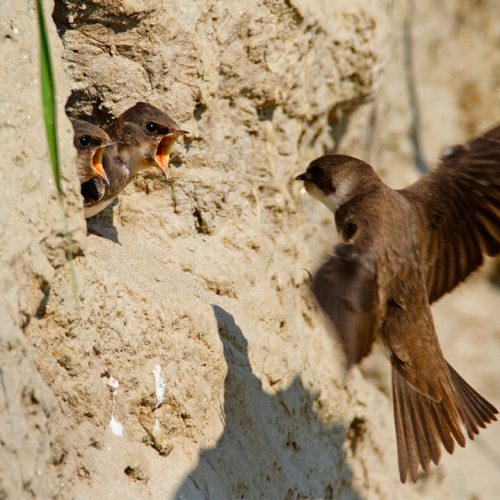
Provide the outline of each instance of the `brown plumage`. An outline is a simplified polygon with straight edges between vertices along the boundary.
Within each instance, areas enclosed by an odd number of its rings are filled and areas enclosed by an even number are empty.
[[[113,123],[108,131],[111,139],[117,143],[105,151],[104,158],[104,167],[109,179],[109,184],[102,199],[90,206],[86,207],[85,214],[87,218],[97,214],[113,201],[116,197],[137,174],[141,170],[152,167],[160,168],[168,180],[172,179],[169,169],[170,154],[176,139],[187,132],[180,129],[176,122],[157,108],[145,102],[138,102],[119,116]]]
[[[500,251],[500,126],[462,146],[451,148],[444,154],[437,168],[406,189],[396,191],[386,186],[369,165],[358,159],[340,155],[324,156],[312,162],[305,173],[296,178],[305,182],[306,190],[334,212],[337,229],[344,242],[336,245],[333,255],[320,268],[312,279],[312,288],[318,302],[335,328],[342,342],[349,368],[370,352],[373,341],[380,336],[391,362],[394,411],[400,478],[403,483],[408,476],[416,482],[419,466],[426,472],[430,462],[438,463],[441,455],[441,445],[452,454],[455,442],[465,447],[464,427],[470,439],[496,418],[497,410],[462,379],[444,358],[435,331],[430,304],[455,287],[482,264],[484,255],[497,255]]]

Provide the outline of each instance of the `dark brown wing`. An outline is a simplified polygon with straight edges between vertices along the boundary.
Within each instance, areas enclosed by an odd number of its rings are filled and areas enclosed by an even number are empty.
[[[340,338],[346,354],[348,368],[359,361],[369,353],[373,342],[376,323],[377,299],[377,285],[375,260],[369,252],[363,252],[354,244],[341,244],[336,245],[333,256],[325,263],[321,267],[313,278],[312,287],[317,300],[322,309],[333,324]]]
[[[418,205],[424,216],[430,236],[426,245],[424,258],[428,264],[427,275],[427,284],[428,296],[431,303],[450,291],[483,263],[483,255],[497,255],[500,251],[500,126],[472,140],[464,146],[458,146],[451,148],[444,154],[439,167],[400,193]]]

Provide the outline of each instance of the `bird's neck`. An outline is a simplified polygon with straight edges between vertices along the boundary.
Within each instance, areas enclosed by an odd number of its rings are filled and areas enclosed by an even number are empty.
[[[119,192],[128,181],[129,175],[129,171],[127,165],[122,160],[116,148],[111,146],[105,150],[103,160],[105,170],[109,179],[110,184],[108,192],[113,194]]]
[[[149,166],[144,159],[144,153],[141,148],[134,145],[127,144],[123,144],[119,147],[117,156],[123,168],[126,169],[130,179],[136,176],[140,171]]]
[[[380,202],[379,198],[384,188],[384,183],[375,183],[370,185],[352,196],[346,202],[341,204],[334,212],[337,227],[342,226],[347,218],[351,215],[356,213],[368,204],[370,206]]]
[[[129,173],[129,177],[132,178],[136,176],[140,171],[150,166],[145,163],[142,157],[134,155],[130,155],[124,162],[127,168]]]

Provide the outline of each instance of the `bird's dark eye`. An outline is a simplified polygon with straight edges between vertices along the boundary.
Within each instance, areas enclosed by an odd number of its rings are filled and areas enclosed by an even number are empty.
[[[314,179],[320,177],[322,174],[322,170],[321,168],[317,166],[313,166],[308,169],[308,172],[311,178]]]
[[[344,230],[345,235],[344,235],[346,240],[348,241],[349,240],[355,235],[357,231],[357,227],[354,223],[350,222],[348,222],[345,227]]]
[[[157,124],[153,122],[148,122],[145,124],[145,128],[148,133],[153,134],[157,132],[158,132],[159,128],[158,124]]]
[[[88,135],[84,135],[79,138],[79,142],[80,146],[84,147],[84,148],[88,146],[90,144],[91,140],[90,136]]]

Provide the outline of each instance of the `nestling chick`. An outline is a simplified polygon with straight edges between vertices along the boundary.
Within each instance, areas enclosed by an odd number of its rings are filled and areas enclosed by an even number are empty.
[[[102,164],[102,158],[105,146],[112,141],[106,132],[100,128],[88,122],[81,120],[71,120],[74,131],[74,138],[73,143],[77,151],[76,165],[78,177],[81,184],[95,177],[99,177],[108,182],[107,176]]]
[[[102,199],[85,209],[85,217],[90,217],[97,214],[113,201],[116,197],[141,170],[152,167],[160,168],[168,180],[170,180],[169,161],[172,148],[177,138],[188,133],[182,129],[167,115],[150,104],[144,102],[140,102],[128,109],[117,118],[109,129],[109,134],[112,140],[116,142],[116,147],[110,148],[104,153],[104,167],[109,179],[109,184]]]

